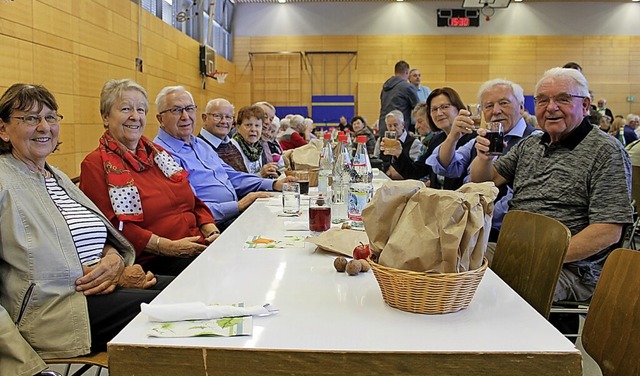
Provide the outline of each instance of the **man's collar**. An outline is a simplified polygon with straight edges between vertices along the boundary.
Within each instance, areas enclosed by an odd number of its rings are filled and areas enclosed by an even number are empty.
[[[559,144],[571,150],[572,150],[587,136],[589,132],[593,130],[593,127],[586,117],[585,117],[580,125],[579,125],[564,138],[557,143]],[[550,144],[551,139],[548,133],[544,132],[540,142],[543,144]]]
[[[518,137],[522,138],[526,129],[527,126],[525,121],[522,117],[511,130],[505,134],[505,136],[514,137]]]
[[[210,143],[216,148],[218,148],[219,147],[221,143],[226,143],[225,144],[230,142],[230,139],[227,134],[227,136],[225,136],[225,139],[221,139],[210,132],[204,128],[202,128],[200,132],[200,136],[201,135]]]
[[[187,143],[182,140],[175,138],[169,134],[161,128],[159,128],[157,137],[165,143],[173,152],[177,152]],[[194,143],[196,138],[192,135],[190,135],[190,143]]]
[[[398,140],[402,143],[404,143],[406,139],[407,135],[408,134],[406,130],[404,130],[402,134],[398,137]]]

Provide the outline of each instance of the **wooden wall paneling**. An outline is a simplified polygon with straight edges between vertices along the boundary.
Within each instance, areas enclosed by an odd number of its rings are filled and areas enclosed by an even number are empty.
[[[397,61],[403,59],[401,55],[401,51],[398,46],[399,40],[398,36],[370,35],[364,35],[357,38],[358,43],[356,49],[358,52],[358,73],[360,82],[382,82],[392,75],[394,66]]]
[[[64,172],[70,177],[73,177],[79,175],[79,164],[84,157],[78,161],[77,154],[64,154],[59,152],[55,152],[47,158],[47,163],[56,167],[60,169]]]
[[[10,16],[1,13],[5,10],[8,9],[10,4],[0,2],[0,36],[12,37],[20,40],[31,41],[33,38],[33,28],[20,23],[8,18],[2,18]]]
[[[85,21],[101,29],[108,30],[111,23],[111,13],[104,5],[99,3],[96,1],[72,1],[72,12],[76,17]]]
[[[35,45],[33,52],[33,64],[34,68],[33,81],[45,86],[54,93],[73,93],[73,84],[76,79],[74,65],[75,60],[72,54],[43,46]]]
[[[535,37],[527,36],[491,36],[489,40],[489,75],[488,79],[501,78],[505,78],[517,83],[523,87],[526,94],[532,94],[536,81],[538,78],[535,72],[535,63],[536,59],[535,52]]]
[[[132,21],[129,17],[129,12],[127,8],[126,15],[117,12],[121,10],[119,6],[118,9],[109,8],[110,16],[110,23],[107,27],[107,30],[111,32],[126,38],[129,40],[137,40],[137,29],[137,25],[132,23]],[[121,7],[126,9],[126,7]]]
[[[356,93],[356,114],[360,115],[366,118],[368,125],[372,126],[374,122],[378,119],[380,108],[380,92],[382,87],[382,83],[368,83],[358,82]]]
[[[31,26],[33,29],[40,30],[47,33],[62,37],[68,37],[73,40],[77,36],[76,30],[78,19],[74,18],[72,15],[53,6],[38,1],[34,1],[33,6],[33,17]]]
[[[89,93],[86,95],[74,96],[73,106],[74,124],[91,124],[91,126],[97,128],[101,135],[103,123],[100,112],[100,102],[99,100],[100,92],[93,93]],[[87,134],[91,131],[86,130],[75,135],[75,137],[78,141],[78,151],[88,151],[94,149],[90,147],[97,138]],[[68,123],[70,122],[67,116],[68,111],[66,108],[63,113],[65,116],[64,123]]]
[[[105,7],[110,10],[115,14],[117,14],[123,17],[132,21],[136,21],[131,16],[131,12],[133,11],[137,12],[138,5],[131,1],[125,0],[104,0],[103,3],[105,3]]]
[[[13,30],[19,25],[29,27],[27,28],[32,28],[33,22],[33,0],[23,0],[19,5],[15,3],[0,2],[0,21],[0,34],[4,34]],[[8,20],[8,24],[4,22]]]
[[[584,36],[536,36],[537,42],[535,45],[536,67],[536,74],[539,79],[545,71],[551,68],[561,66],[570,61],[577,62],[585,68],[583,64],[584,58]]]
[[[16,82],[33,82],[33,70],[34,60],[33,45],[29,42],[0,34],[0,45],[2,46],[3,54],[6,58],[0,59],[0,85],[5,89]],[[5,23],[5,21],[1,19],[0,24]]]
[[[49,0],[33,0],[34,3],[42,3],[67,13],[71,14],[73,11],[74,2],[69,1]]]

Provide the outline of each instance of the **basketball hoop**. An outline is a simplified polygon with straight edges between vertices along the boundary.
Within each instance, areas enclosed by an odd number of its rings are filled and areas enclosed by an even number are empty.
[[[226,78],[228,74],[228,72],[217,71],[217,70],[208,76],[218,81],[218,83],[223,84],[224,84]]]

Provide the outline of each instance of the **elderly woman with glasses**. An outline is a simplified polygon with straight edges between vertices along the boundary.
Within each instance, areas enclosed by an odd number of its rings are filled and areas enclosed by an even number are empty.
[[[164,149],[143,136],[149,106],[146,91],[138,84],[128,79],[107,81],[102,89],[100,101],[100,110],[105,130],[99,141],[99,146],[85,158],[81,165],[80,187],[96,204],[113,224],[117,226],[135,247],[137,261],[146,270],[165,275],[177,275],[219,235],[213,216],[205,204],[195,196],[187,179],[187,174]],[[161,102],[158,107],[160,117],[174,120],[166,123],[175,128],[175,132],[189,134],[193,131],[196,107],[188,97],[174,106],[166,109]]]
[[[134,249],[130,243],[64,173],[48,164],[46,159],[59,145],[60,122],[63,118],[53,95],[43,85],[13,84],[0,98],[0,375],[34,375],[47,367],[42,359],[78,356],[106,349],[106,343],[126,325],[139,311],[140,303],[151,301],[171,278],[156,278],[151,274],[145,275],[139,267],[133,267]]]

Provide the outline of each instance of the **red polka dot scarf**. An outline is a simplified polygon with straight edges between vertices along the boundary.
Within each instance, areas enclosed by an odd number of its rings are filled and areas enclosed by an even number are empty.
[[[142,136],[139,141],[135,152],[129,151],[116,141],[107,130],[100,139],[99,144],[104,169],[109,190],[109,196],[113,210],[120,221],[141,222],[144,218],[139,192],[129,169],[139,172],[152,168],[159,168],[167,178],[173,181],[182,181],[188,174],[167,152],[151,142],[148,138]]]

